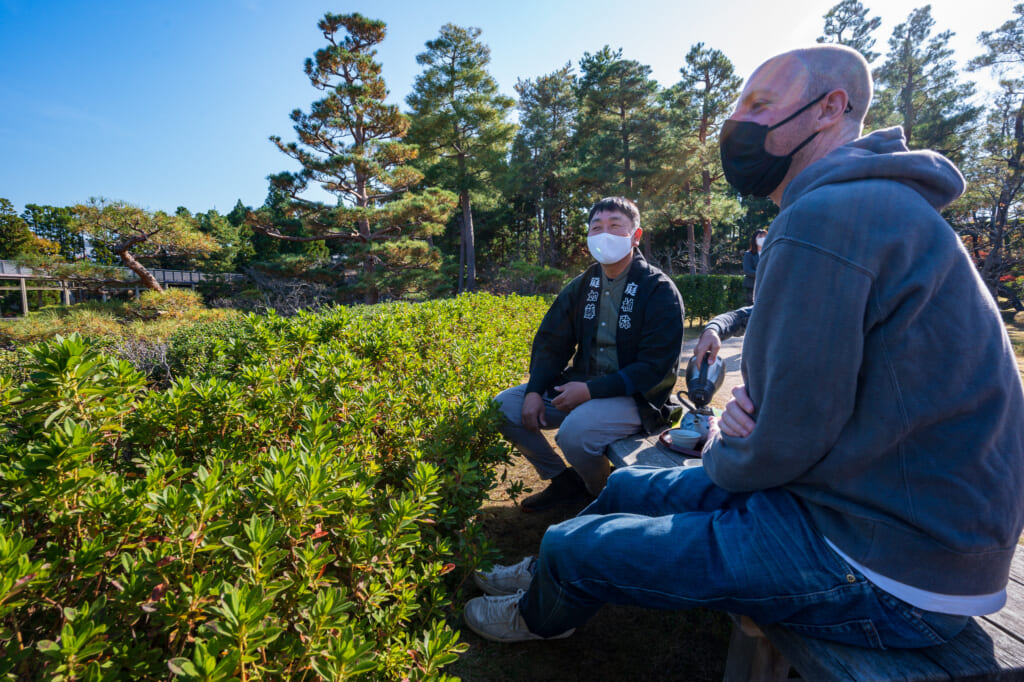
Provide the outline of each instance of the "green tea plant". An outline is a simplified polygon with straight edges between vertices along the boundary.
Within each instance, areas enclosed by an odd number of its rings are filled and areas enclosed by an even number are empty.
[[[164,390],[155,389],[127,362],[109,358],[90,340],[74,335],[30,348],[29,379],[22,384],[0,377],[0,679],[166,679],[201,680],[316,679],[446,679],[443,669],[465,649],[453,624],[455,596],[476,565],[494,558],[474,519],[508,450],[495,433],[498,415],[489,397],[525,374],[530,340],[547,304],[537,299],[476,294],[443,301],[334,309],[289,318],[251,316],[210,342],[192,367],[185,352],[177,358],[182,374]],[[178,343],[201,347],[198,335]]]

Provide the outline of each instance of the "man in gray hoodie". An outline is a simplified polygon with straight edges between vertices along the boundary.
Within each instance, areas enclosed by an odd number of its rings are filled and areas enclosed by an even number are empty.
[[[746,387],[736,390],[703,454],[704,468],[658,469],[632,467],[613,473],[603,494],[577,517],[547,530],[538,559],[477,574],[477,583],[491,595],[467,603],[466,623],[485,638],[510,641],[568,636],[605,602],[665,608],[711,607],[786,626],[808,635],[868,647],[921,647],[944,642],[962,629],[968,618],[1002,608],[1011,560],[1024,523],[1024,393],[1009,340],[993,302],[957,236],[937,212],[964,191],[963,177],[947,159],[928,151],[908,151],[899,127],[859,137],[872,92],[868,66],[857,52],[840,46],[819,46],[781,54],[762,65],[750,78],[720,140],[725,177],[744,194],[770,196],[782,209],[770,228],[759,266],[755,306],[749,312],[741,367]]]

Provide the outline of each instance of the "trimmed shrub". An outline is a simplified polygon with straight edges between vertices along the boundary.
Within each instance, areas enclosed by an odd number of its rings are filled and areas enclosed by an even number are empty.
[[[129,314],[144,318],[152,318],[163,315],[174,317],[180,317],[186,314],[203,308],[202,296],[199,292],[189,288],[167,287],[161,292],[150,290],[144,291],[137,300],[127,304],[126,309]]]
[[[199,365],[192,366],[166,390],[154,390],[129,363],[104,356],[91,341],[76,335],[30,348],[32,379],[21,388],[0,377],[0,679],[36,679],[445,679],[442,669],[465,649],[452,626],[454,596],[476,566],[493,558],[474,518],[509,450],[495,432],[499,416],[490,397],[525,373],[532,334],[547,307],[542,300],[477,294],[444,301],[331,310],[292,317],[250,317],[240,322],[240,338],[225,330]]]
[[[184,377],[225,376],[239,364],[238,354],[244,352],[244,347],[252,335],[257,316],[246,317],[239,315],[234,317],[210,321],[203,321],[179,327],[169,338],[166,356],[169,371],[172,377]]]
[[[686,315],[689,320],[698,320],[703,323],[717,315],[746,305],[746,292],[743,286],[743,277],[732,275],[680,275],[672,277],[684,300]]]

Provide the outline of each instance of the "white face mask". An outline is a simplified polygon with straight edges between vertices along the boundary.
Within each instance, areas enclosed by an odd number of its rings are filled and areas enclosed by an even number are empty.
[[[606,232],[588,236],[587,241],[588,249],[595,260],[604,265],[610,265],[621,261],[631,252],[633,247],[632,243],[633,235],[625,236],[614,235]]]
[[[764,238],[759,238],[757,239],[756,240],[756,244],[759,249],[762,248],[765,240]]]

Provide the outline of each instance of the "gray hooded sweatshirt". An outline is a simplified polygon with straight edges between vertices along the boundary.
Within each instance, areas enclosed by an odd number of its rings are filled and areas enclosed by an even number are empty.
[[[1011,559],[1024,522],[1024,392],[1011,345],[994,303],[956,234],[937,212],[964,192],[964,178],[946,158],[928,151],[908,151],[900,127],[874,132],[839,148],[802,171],[784,191],[779,217],[772,223],[759,265],[756,300],[746,332],[741,370],[755,408],[756,427],[748,438],[719,437],[706,445],[704,467],[715,484],[735,492],[782,487],[800,499],[816,529],[850,557],[882,575],[920,589],[952,595],[987,595],[1005,588]]]

